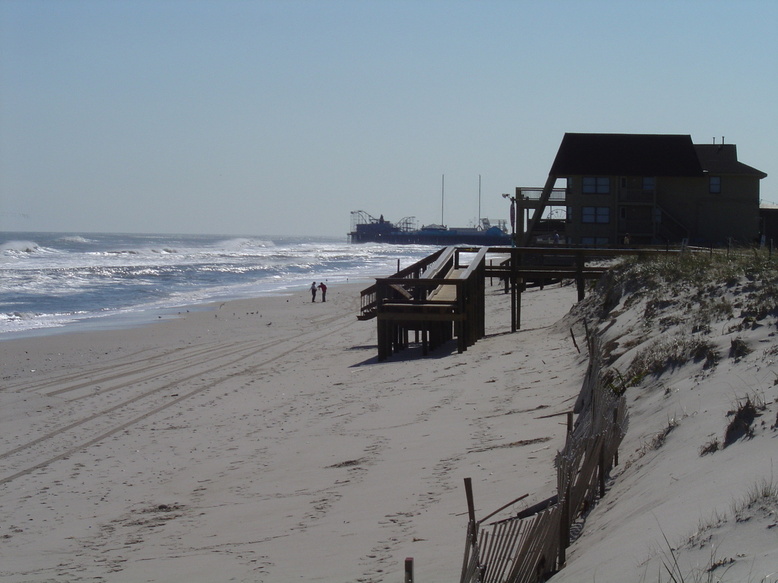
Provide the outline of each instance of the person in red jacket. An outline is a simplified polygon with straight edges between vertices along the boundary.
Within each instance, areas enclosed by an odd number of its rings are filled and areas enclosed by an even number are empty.
[[[326,302],[326,295],[327,287],[325,283],[321,281],[318,287],[321,292],[322,298],[322,302]]]

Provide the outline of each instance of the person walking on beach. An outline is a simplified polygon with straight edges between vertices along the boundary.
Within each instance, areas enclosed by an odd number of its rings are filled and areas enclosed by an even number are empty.
[[[322,302],[326,302],[326,297],[327,287],[325,283],[321,281],[318,287],[321,291],[322,297]]]
[[[314,281],[311,286],[310,289],[312,296],[312,302],[316,302],[315,301],[317,290],[316,282]]]

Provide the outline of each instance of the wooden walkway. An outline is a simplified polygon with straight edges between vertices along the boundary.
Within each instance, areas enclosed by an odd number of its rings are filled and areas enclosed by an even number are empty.
[[[375,285],[363,291],[360,319],[377,318],[378,360],[384,360],[390,355],[407,347],[410,343],[412,333],[417,344],[421,344],[423,354],[456,337],[458,350],[462,352],[484,334],[484,313],[485,257],[488,247],[477,249],[468,264],[463,263],[463,255],[473,255],[473,252],[453,247],[447,247],[391,277],[378,279]]]
[[[383,360],[409,346],[412,334],[414,343],[421,344],[423,354],[456,337],[458,351],[462,352],[485,335],[485,278],[497,278],[504,282],[505,292],[511,294],[511,331],[517,331],[521,325],[521,294],[528,284],[541,285],[565,279],[575,279],[579,302],[584,296],[586,279],[599,279],[608,268],[601,262],[621,256],[677,253],[677,250],[642,249],[604,249],[553,247],[446,247],[390,277],[376,279],[376,283],[361,292],[360,320],[377,319],[378,361]]]

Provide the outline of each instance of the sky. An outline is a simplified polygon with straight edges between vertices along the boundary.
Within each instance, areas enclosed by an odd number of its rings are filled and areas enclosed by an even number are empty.
[[[543,186],[564,132],[689,134],[695,143],[735,143],[740,161],[769,174],[761,183],[762,200],[778,202],[778,3],[773,0],[515,0],[511,1],[403,0],[0,0],[0,231],[109,232],[321,236],[346,238],[354,210],[396,221],[412,215],[422,224],[471,225],[479,216],[507,220],[509,208],[503,195],[519,186]]]

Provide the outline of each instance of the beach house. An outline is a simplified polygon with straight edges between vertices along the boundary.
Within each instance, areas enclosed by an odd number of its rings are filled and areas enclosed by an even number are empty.
[[[565,133],[550,171],[548,182],[536,201],[524,206],[536,210],[523,237],[525,244],[532,241],[534,225],[541,223],[540,216],[558,179],[565,179],[564,200],[552,203],[565,208],[565,229],[561,235],[567,243],[591,246],[617,246],[627,244],[656,244],[688,242],[701,245],[750,244],[760,237],[759,203],[760,199],[760,179],[767,177],[765,173],[738,161],[735,144],[693,144],[690,135]],[[531,190],[518,188],[517,195]]]

